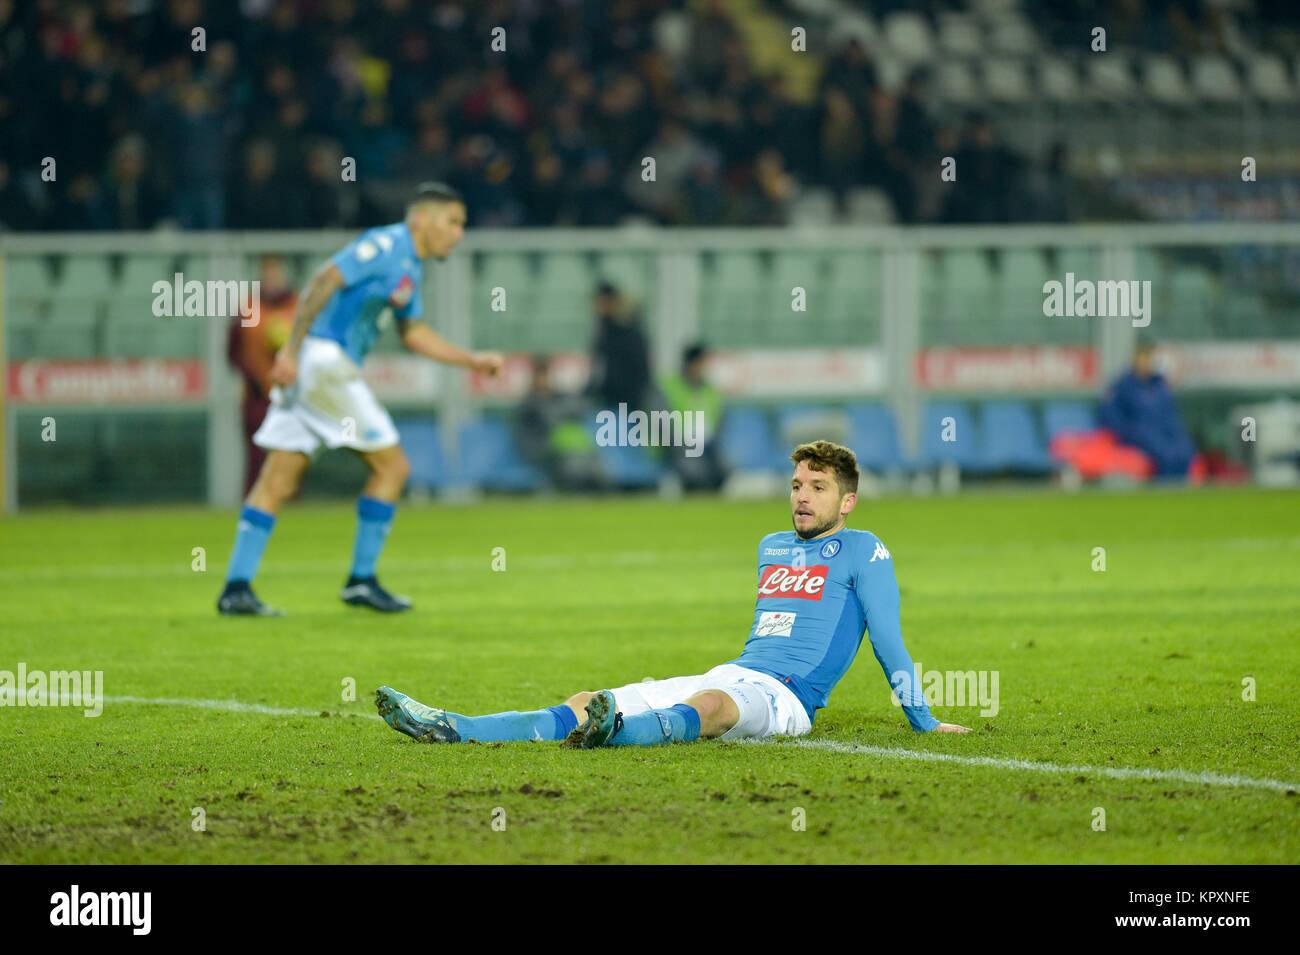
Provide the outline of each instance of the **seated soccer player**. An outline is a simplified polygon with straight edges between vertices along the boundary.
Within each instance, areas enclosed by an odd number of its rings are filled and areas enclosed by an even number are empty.
[[[857,654],[865,631],[889,683],[897,688],[904,713],[915,731],[965,732],[968,728],[939,722],[931,714],[913,674],[914,665],[904,645],[900,625],[900,598],[890,553],[872,532],[845,528],[845,518],[856,507],[859,472],[854,452],[824,440],[796,447],[790,501],[794,530],[769,534],[759,542],[757,602],[749,636],[740,656],[701,675],[629,684],[612,690],[578,693],[560,705],[530,712],[509,712],[471,717],[424,705],[386,686],[375,692],[379,712],[391,727],[421,742],[563,740],[566,746],[585,749],[605,745],[651,745],[704,738],[736,739],[804,735]]]

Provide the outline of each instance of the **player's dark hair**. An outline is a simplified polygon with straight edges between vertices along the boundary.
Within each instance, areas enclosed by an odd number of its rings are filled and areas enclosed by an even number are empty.
[[[451,186],[441,182],[429,182],[418,184],[411,204],[430,201],[437,202],[456,202],[464,205],[465,201],[460,193]]]
[[[789,458],[796,466],[801,462],[806,461],[811,469],[817,471],[830,471],[834,473],[841,495],[857,492],[860,474],[855,454],[851,449],[825,440],[820,440],[797,446]]]

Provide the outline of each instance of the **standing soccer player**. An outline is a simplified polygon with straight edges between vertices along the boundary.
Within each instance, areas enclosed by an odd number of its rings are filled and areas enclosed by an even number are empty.
[[[358,523],[350,575],[340,595],[345,602],[389,613],[409,609],[412,603],[381,588],[374,571],[410,469],[391,418],[363,380],[360,366],[382,328],[395,317],[404,346],[434,360],[496,375],[504,360],[499,352],[470,352],[451,344],[420,321],[423,258],[445,259],[464,235],[467,208],[457,192],[444,184],[429,183],[419,186],[402,222],[368,230],[337,254],[313,276],[298,304],[289,340],[274,360],[271,406],[253,441],[269,452],[242,510],[218,610],[223,614],[280,615],[257,598],[251,587],[281,507],[294,495],[312,458],[322,447],[348,447],[361,457],[370,471],[357,506]]]

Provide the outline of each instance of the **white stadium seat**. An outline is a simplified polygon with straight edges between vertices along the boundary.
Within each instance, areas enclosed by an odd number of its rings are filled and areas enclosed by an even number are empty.
[[[1193,99],[1183,71],[1179,63],[1172,57],[1165,55],[1155,55],[1147,58],[1143,66],[1143,87],[1146,95],[1156,102],[1164,105],[1181,106],[1190,104]]]
[[[962,105],[973,105],[983,101],[980,86],[973,71],[967,63],[957,60],[944,60],[937,66],[935,87],[939,100],[948,103]]]
[[[1033,98],[1033,93],[1024,61],[1013,58],[991,58],[985,62],[983,71],[985,91],[990,98],[997,102],[1012,103],[1023,103]]]
[[[938,18],[938,45],[944,53],[952,56],[975,57],[986,53],[985,39],[977,19],[967,13],[941,13]]]
[[[1289,79],[1284,61],[1274,54],[1256,53],[1249,58],[1248,71],[1248,85],[1251,92],[1264,101],[1275,103],[1293,101],[1296,97],[1295,90]]]
[[[1135,99],[1136,85],[1127,59],[1116,53],[1095,54],[1086,61],[1086,71],[1089,97],[1094,101],[1119,102],[1128,102]]]
[[[860,225],[890,224],[896,220],[892,203],[886,194],[878,189],[852,189],[848,195],[847,202],[847,219],[849,224]]]
[[[1216,55],[1200,55],[1193,61],[1192,72],[1192,81],[1196,94],[1206,101],[1220,103],[1239,103],[1244,93],[1239,75],[1226,58]]]
[[[1078,102],[1082,97],[1082,88],[1076,67],[1069,61],[1056,56],[1047,55],[1039,59],[1038,66],[1038,80],[1039,88],[1047,99],[1056,103],[1066,104]]]
[[[935,43],[929,24],[923,15],[910,11],[900,11],[888,16],[884,24],[884,36],[889,52],[905,62],[910,64],[930,62],[935,56]]]
[[[1040,46],[1039,38],[1031,22],[1019,14],[1012,14],[1000,18],[991,26],[991,46],[996,51],[1024,56],[1036,52]]]
[[[792,203],[790,211],[790,225],[820,226],[833,224],[835,217],[835,209],[833,196],[829,190],[821,188],[804,190]]]

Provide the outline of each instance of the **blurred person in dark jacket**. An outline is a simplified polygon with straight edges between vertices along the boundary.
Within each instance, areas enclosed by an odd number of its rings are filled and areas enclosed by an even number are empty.
[[[1099,410],[1099,423],[1114,433],[1121,443],[1135,447],[1153,459],[1156,477],[1181,477],[1187,474],[1197,452],[1185,428],[1172,392],[1163,376],[1156,371],[1154,364],[1155,346],[1150,342],[1143,342],[1136,348],[1132,367],[1114,382],[1102,400]]]
[[[592,373],[588,390],[599,409],[617,412],[620,403],[625,403],[629,411],[643,409],[651,381],[648,341],[641,327],[637,312],[611,283],[603,282],[597,287],[593,302],[596,321],[595,337],[592,349]]]

